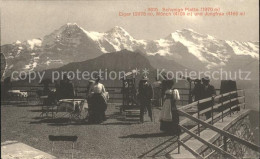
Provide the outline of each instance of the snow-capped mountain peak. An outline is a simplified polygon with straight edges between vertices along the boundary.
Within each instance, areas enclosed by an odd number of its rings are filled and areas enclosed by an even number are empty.
[[[43,39],[43,41],[42,45],[45,47],[52,47],[59,43],[61,44],[66,43],[72,39],[75,39],[80,36],[85,36],[84,31],[84,30],[75,23],[68,23],[64,25],[57,30],[56,30],[50,34],[45,36]]]
[[[86,31],[84,31],[88,37],[90,37],[98,46],[103,53],[106,53],[118,51],[125,49],[132,51],[133,51],[137,49],[136,46],[142,45],[146,45],[145,44],[144,40],[137,40],[132,37],[126,30],[121,27],[117,26],[114,27],[106,32],[102,33],[91,31],[92,32]]]
[[[130,36],[130,35],[126,30],[121,27],[117,26],[116,26],[105,33],[109,34],[113,34],[115,36],[128,36],[132,38],[134,37]]]
[[[19,70],[19,69],[32,70],[42,70],[62,66],[68,63],[82,61],[97,57],[103,53],[107,53],[124,50],[134,51],[138,50],[149,55],[164,56],[188,67],[197,69],[208,69],[230,65],[231,58],[242,58],[246,57],[249,60],[259,60],[259,42],[241,42],[237,41],[221,40],[211,35],[203,34],[197,32],[192,29],[186,29],[177,30],[166,37],[158,40],[138,40],[131,36],[124,28],[117,26],[103,33],[92,31],[88,31],[79,26],[75,23],[67,23],[56,30],[40,39],[27,40],[23,42],[17,41],[12,44],[1,47],[7,59],[8,68]]]
[[[252,57],[253,58],[259,59],[259,41],[257,46],[256,43],[252,42],[246,42],[230,41],[226,40],[225,42],[231,47],[232,47],[235,54],[238,55],[248,55]]]
[[[70,26],[78,26],[77,23],[68,23],[65,25]]]

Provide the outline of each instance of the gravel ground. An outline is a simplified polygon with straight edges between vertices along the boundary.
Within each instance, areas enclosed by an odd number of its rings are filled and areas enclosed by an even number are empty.
[[[155,122],[151,122],[145,113],[145,122],[139,125],[138,120],[130,121],[124,121],[122,116],[115,105],[109,105],[108,109],[106,114],[108,118],[105,122],[99,125],[90,125],[85,122],[76,122],[68,123],[63,120],[54,119],[46,119],[40,118],[40,107],[12,106],[2,106],[1,111],[1,142],[9,140],[15,140],[24,143],[41,150],[50,153],[59,158],[67,158],[71,157],[68,153],[71,148],[71,143],[67,142],[59,142],[55,143],[55,149],[53,153],[51,151],[51,143],[48,139],[48,135],[75,135],[79,137],[75,147],[76,148],[74,158],[137,158],[144,154],[146,154],[144,158],[152,157],[161,158],[168,158],[164,156],[174,147],[170,146],[163,151],[159,151],[171,143],[166,141],[172,138],[172,141],[176,141],[176,137],[168,136],[160,132],[158,118],[159,110],[154,109],[155,118]]]

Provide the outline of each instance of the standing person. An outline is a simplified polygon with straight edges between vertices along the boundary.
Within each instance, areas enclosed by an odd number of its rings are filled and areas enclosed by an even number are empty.
[[[176,101],[180,100],[179,92],[177,89],[173,89],[173,86],[174,84],[172,80],[167,80],[166,85],[166,89],[164,97],[164,101],[160,116],[160,130],[164,132],[168,133],[172,135],[177,135],[180,133],[179,124],[179,115],[177,110]]]
[[[43,83],[44,87],[43,85],[43,95],[47,96],[47,94],[48,96],[51,91],[49,87],[49,83]]]
[[[55,95],[56,99],[59,100],[61,99],[61,94],[60,96],[61,93],[60,88],[60,84],[56,81],[54,81],[55,85],[55,90],[56,88]]]
[[[88,83],[86,91],[86,98],[89,99],[91,97],[92,93],[91,94],[92,89],[91,91],[92,88],[95,83],[95,81],[93,80],[89,80]]]
[[[142,80],[140,80],[139,84],[138,93],[139,91],[140,108],[140,122],[143,123],[144,121],[144,114],[145,108],[147,109],[149,117],[150,117],[151,121],[153,121],[152,119],[152,115],[151,100],[153,97],[153,89],[151,85],[151,84],[148,83],[148,79],[147,76],[144,76]]]
[[[204,77],[206,78],[202,78],[203,88],[203,93],[202,95],[203,99],[215,96],[216,94],[216,93],[215,89],[213,85],[209,84],[210,82],[210,81],[209,77]],[[211,107],[212,104],[215,104],[211,102],[213,101],[209,101],[204,103],[203,103],[200,105],[201,109],[199,110],[203,110],[208,108]],[[211,116],[211,111],[207,111],[209,112],[205,113],[206,119],[209,119]]]
[[[104,85],[99,82],[100,81],[100,77],[98,75],[95,80],[95,82],[92,86],[90,90],[91,93],[93,94],[90,101],[92,101],[89,103],[93,106],[91,106],[94,123],[100,123],[106,120],[105,113],[105,112],[107,108],[107,102],[105,98],[104,94],[106,94],[106,91]]]
[[[162,95],[161,91],[161,87],[162,83],[158,78],[157,76],[155,79],[156,80],[153,84],[154,96],[155,101],[157,106],[161,106],[161,95]]]
[[[62,80],[60,82],[60,93],[61,99],[73,99],[75,95],[74,86],[72,82],[68,77],[67,75],[64,75]]]
[[[88,105],[89,120],[89,122],[93,122],[94,120],[92,109],[93,109],[92,103],[94,103],[90,100],[93,98],[91,98],[93,94],[91,91],[92,88],[95,82],[94,80],[89,80],[89,81],[86,91],[86,97]]]
[[[195,85],[192,91],[192,96],[196,97],[195,98],[195,102],[196,101],[203,99],[203,94],[204,88],[202,84],[201,85],[201,80],[197,79],[194,81],[194,83]]]
[[[123,96],[124,100],[123,98],[124,102],[124,105],[129,105],[129,97],[128,99],[129,95],[129,85],[127,81],[124,81],[124,83],[123,87],[125,87],[123,89],[124,93],[123,91],[124,98]]]
[[[65,95],[66,97],[65,93],[66,89],[65,91],[66,87],[66,82],[67,76],[65,75],[63,75],[62,79],[60,81],[60,99],[65,99]]]
[[[47,98],[43,100],[43,104],[46,105],[51,105],[53,102],[53,96],[51,91],[49,87],[49,85],[51,82],[51,80],[49,79],[46,79],[42,80],[40,84],[44,85],[43,86],[43,90],[41,95],[43,96],[47,96]]]
[[[164,100],[163,98],[165,94],[165,92],[167,89],[167,80],[168,82],[167,77],[164,73],[163,78],[161,84],[161,95],[162,99],[161,104],[163,104]]]
[[[67,80],[67,86],[66,84],[67,88],[67,93],[66,93],[69,99],[70,98],[74,98],[75,96],[75,90],[74,85],[71,79],[70,78],[72,77],[67,78],[66,82]]]

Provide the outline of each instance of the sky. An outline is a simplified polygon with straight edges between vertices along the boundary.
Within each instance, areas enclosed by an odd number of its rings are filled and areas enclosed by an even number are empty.
[[[158,1],[152,0],[119,0],[113,1],[109,0],[87,1],[82,0],[74,1],[39,1],[35,0],[27,1],[13,1],[1,1],[1,44],[13,43],[17,40],[23,41],[28,39],[37,38],[42,38],[67,23],[76,23],[87,31],[92,31],[105,32],[115,26],[119,26],[123,28],[136,39],[140,39],[153,40],[163,38],[167,36],[171,33],[184,28],[189,28],[194,30],[199,33],[212,35],[219,39],[226,40],[251,41],[259,41],[259,0],[162,0]],[[226,16],[222,17],[200,17],[190,16],[151,17],[125,17],[119,16],[119,12],[130,12],[143,11],[149,7],[161,9],[162,8],[183,8],[187,7],[191,8],[212,7],[220,8],[222,12],[233,11],[245,12],[245,16],[233,17]]]

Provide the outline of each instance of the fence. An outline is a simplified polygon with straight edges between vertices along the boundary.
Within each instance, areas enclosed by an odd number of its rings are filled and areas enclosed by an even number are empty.
[[[192,137],[193,137],[203,143],[208,147],[214,150],[213,152],[208,155],[204,157],[195,151],[189,148],[184,142],[184,139],[186,142],[188,135],[181,140],[178,136],[178,153],[180,153],[180,146],[182,146],[190,152],[197,158],[208,158],[215,152],[222,154],[226,158],[237,158],[237,157],[227,152],[227,144],[229,140],[235,141],[249,148],[254,151],[259,152],[260,146],[254,144],[250,142],[240,138],[226,131],[220,129],[214,126],[214,120],[221,117],[223,122],[224,114],[229,114],[231,117],[232,111],[238,111],[242,105],[245,110],[245,94],[243,90],[238,90],[223,94],[210,98],[208,98],[189,104],[178,109],[179,114],[186,117],[186,119],[182,120],[179,125],[180,129]],[[224,144],[219,147],[208,142],[200,137],[200,127],[202,126],[208,128],[218,133],[223,136]],[[197,123],[197,127],[193,127],[193,128],[189,130],[183,126],[189,119]],[[190,115],[183,110],[193,107],[197,108],[197,113]],[[211,118],[204,121],[200,119],[200,116],[209,112],[211,113]],[[208,108],[201,110],[200,107],[204,103],[209,103]],[[213,114],[214,110],[221,111],[216,115]],[[220,101],[218,104],[215,104],[217,100]],[[194,133],[195,130],[197,130],[197,134]]]
[[[38,86],[33,85],[29,86],[18,86],[18,85],[12,87],[12,90],[19,90],[22,92],[27,92],[28,95],[26,99],[20,98],[14,98],[7,102],[15,102],[17,103],[22,102],[23,104],[32,105],[38,105],[41,103],[36,91],[43,90],[43,86],[37,85]],[[123,87],[106,87],[106,89],[109,93],[109,95],[110,97],[108,102],[111,103],[119,103],[121,104],[123,99],[122,88]],[[187,88],[175,88],[179,90],[181,99],[180,98],[179,105],[187,105],[189,101],[189,89]],[[75,91],[76,97],[74,98],[85,98],[86,96],[86,87],[81,86],[77,86],[76,88],[75,86]],[[52,90],[56,88],[54,86],[50,86],[51,91]],[[219,91],[219,89],[215,89],[218,91]]]

